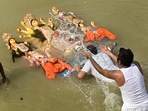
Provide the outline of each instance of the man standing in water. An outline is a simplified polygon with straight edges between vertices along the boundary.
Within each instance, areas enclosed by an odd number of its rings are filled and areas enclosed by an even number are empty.
[[[148,96],[145,85],[144,80],[143,73],[141,67],[139,63],[135,61],[133,61],[134,57],[134,56],[131,50],[130,49],[120,48],[119,53],[116,57],[112,52],[108,50],[106,46],[100,46],[101,51],[105,53],[109,56],[119,65],[120,69],[118,70],[110,70],[102,69],[99,64],[98,65],[92,57],[90,53],[86,52],[83,53],[83,55],[89,58],[92,64],[100,74],[101,74],[108,78],[113,79],[115,80],[119,87],[122,95],[123,103],[121,111],[148,111]]]
[[[0,61],[0,72],[2,77],[2,81],[4,84],[8,84],[9,82],[9,80],[6,76],[4,72],[3,66],[2,65]]]

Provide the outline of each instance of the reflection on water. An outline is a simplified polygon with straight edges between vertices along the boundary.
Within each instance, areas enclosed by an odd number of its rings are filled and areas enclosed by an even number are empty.
[[[5,72],[10,80],[10,84],[7,86],[3,85],[0,81],[0,110],[3,111],[13,110],[16,111],[45,111],[49,110],[56,111],[76,111],[74,110],[81,111],[118,111],[121,107],[122,103],[121,99],[120,92],[116,85],[109,85],[100,81],[96,81],[93,77],[89,77],[82,80],[78,80],[75,73],[69,77],[65,78],[58,77],[54,80],[49,80],[45,77],[42,69],[37,67],[29,67],[29,64],[24,58],[16,59],[16,63],[12,63],[9,50],[7,50],[2,39],[0,39],[0,43],[1,55],[0,59],[3,64]],[[23,18],[26,13],[32,13],[38,18],[42,16],[46,19],[50,16],[49,14],[49,10],[53,6],[55,6],[62,10],[74,12],[79,18],[83,19],[88,25],[92,19],[98,27],[103,27],[110,30],[112,32],[117,36],[117,41],[120,46],[128,47],[132,49],[135,54],[135,59],[139,61],[141,65],[144,70],[145,79],[146,83],[148,83],[148,65],[147,60],[148,62],[147,54],[148,56],[147,48],[148,48],[147,44],[148,38],[147,39],[148,31],[148,16],[147,12],[148,8],[148,1],[142,0],[141,1],[137,0],[134,1],[130,0],[118,1],[120,0],[90,0],[73,1],[65,0],[46,0],[38,1],[40,0],[33,1],[25,0],[21,0],[21,2],[17,0],[5,1],[7,0],[1,0],[0,9],[1,17],[0,28],[1,26],[0,34],[2,35],[3,32],[11,33],[17,38],[19,33],[15,30],[20,26],[20,22]],[[148,84],[145,85],[148,90]]]

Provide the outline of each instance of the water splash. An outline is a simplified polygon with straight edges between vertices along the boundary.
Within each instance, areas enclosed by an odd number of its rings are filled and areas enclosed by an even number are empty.
[[[92,93],[95,91],[95,87],[93,91],[92,89],[91,92],[87,92],[90,90],[87,90],[91,87],[87,86],[86,85],[88,84],[84,84],[81,82],[80,81],[76,83],[76,82],[73,81],[71,76],[68,76],[70,80],[70,83],[74,86],[80,91],[83,96],[84,94],[85,99],[86,97],[87,102],[91,104],[92,106],[94,102],[91,97],[92,96],[88,96],[93,94]],[[84,91],[83,87],[85,87],[87,91]]]
[[[105,106],[105,111],[119,111],[121,107],[120,106],[120,101],[121,97],[118,97],[120,96],[114,93],[110,92],[110,89],[109,84],[111,83],[105,82],[102,80],[96,78],[96,83],[97,81],[98,87],[99,85],[104,93],[105,99],[104,98],[104,103],[106,107]]]
[[[85,36],[82,32],[79,27],[78,27],[72,23],[68,21],[62,19],[58,16],[54,15],[53,14],[50,10],[49,13],[52,17],[53,18],[59,22],[59,27],[58,31],[63,35],[60,36],[65,37],[66,35],[70,35],[71,39],[75,40],[78,39],[79,39],[80,43],[79,45],[81,45],[83,50],[86,50],[86,48],[84,44],[83,43]],[[105,111],[111,111],[120,110],[120,106],[118,101],[119,97],[119,96],[114,93],[110,93],[110,91],[108,83],[105,82],[100,80],[96,79],[96,81],[98,85],[101,89],[103,92],[105,96],[104,103],[106,107],[105,106]],[[77,88],[81,93],[84,96],[85,100],[81,100],[82,104],[84,102],[88,102],[92,108],[92,110],[96,111],[96,104],[100,104],[95,102],[97,101],[93,99],[94,94],[96,94],[96,92],[97,88],[92,86],[88,86],[88,84],[83,83],[80,81],[77,82],[73,81],[71,76],[68,76],[69,79],[71,84]],[[79,52],[72,52],[74,57],[70,58],[67,58],[66,62],[67,61],[71,61],[75,64],[73,59],[76,58],[75,61],[76,62],[81,65],[82,61],[85,61],[84,63],[83,64],[87,61],[84,60],[86,60],[80,53],[83,52],[81,51]],[[93,44],[98,46],[99,42],[93,42]],[[102,45],[104,43],[107,43],[107,41],[102,41]],[[87,109],[87,107],[85,104],[85,109]],[[87,9],[86,7],[85,10]],[[72,66],[74,66],[73,64]]]

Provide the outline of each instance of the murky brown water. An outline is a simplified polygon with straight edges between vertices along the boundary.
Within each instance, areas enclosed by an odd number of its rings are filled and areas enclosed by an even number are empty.
[[[5,71],[7,75],[10,80],[10,84],[6,86],[0,83],[0,111],[118,111],[121,107],[122,103],[119,90],[116,85],[105,85],[100,82],[97,84],[96,80],[92,77],[83,79],[84,80],[78,80],[75,74],[67,78],[62,78],[58,77],[54,80],[50,80],[45,77],[42,69],[37,67],[29,67],[28,63],[24,58],[17,59],[16,63],[12,63],[10,52],[11,51],[7,50],[2,39],[0,39],[0,45],[1,55],[0,60],[4,67]],[[16,29],[21,26],[20,22],[27,13],[32,13],[38,18],[41,16],[45,18],[49,18],[49,13],[48,13],[52,6],[55,6],[61,10],[74,12],[78,17],[85,20],[85,23],[89,23],[93,20],[98,27],[103,27],[108,29],[116,35],[119,46],[123,46],[127,48],[131,48],[135,55],[135,59],[139,61],[144,71],[146,86],[148,90],[148,47],[147,43],[148,39],[148,1],[144,0],[106,0],[76,0],[72,1],[66,0],[32,0],[34,1],[26,0],[0,0],[0,15],[1,13],[0,22],[0,35],[4,32],[10,33],[17,37],[18,37],[18,33]]]

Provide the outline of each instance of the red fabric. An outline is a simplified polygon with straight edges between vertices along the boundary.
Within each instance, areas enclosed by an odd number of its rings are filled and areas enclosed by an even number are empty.
[[[106,37],[111,40],[117,39],[116,38],[116,36],[106,29],[102,28],[97,28],[95,31],[98,33],[94,33],[93,31],[88,30],[86,33],[86,37],[84,41],[84,42],[93,41],[96,39],[100,38],[101,36],[102,38]]]
[[[47,63],[43,64],[41,64],[45,71],[46,77],[50,79],[53,79],[57,76],[55,75],[65,70],[66,69],[70,70],[71,72],[72,68],[68,63],[67,63],[57,58],[52,58],[53,60],[53,62],[49,61]]]

